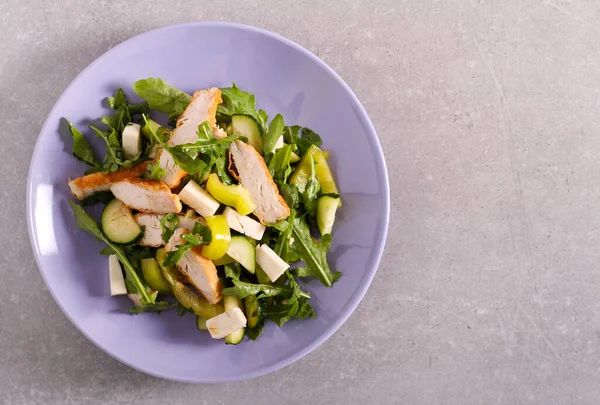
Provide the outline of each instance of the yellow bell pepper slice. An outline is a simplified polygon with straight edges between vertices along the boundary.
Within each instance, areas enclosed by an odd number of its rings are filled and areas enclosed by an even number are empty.
[[[227,221],[223,215],[216,215],[214,216],[210,216],[205,218],[207,225],[211,231],[212,237],[211,241],[208,245],[204,245],[202,249],[202,256],[214,260],[221,259],[227,253],[231,240],[231,235],[229,226]]]
[[[316,173],[316,177],[321,186],[321,190],[326,194],[339,194],[333,175],[327,161],[324,151],[314,145],[311,145],[298,165],[291,178],[290,183],[296,186],[300,192],[304,192],[308,183],[311,172],[311,167],[310,156],[314,159]],[[341,198],[340,202],[339,206],[341,206]]]
[[[207,191],[218,201],[224,204],[234,207],[240,215],[247,215],[253,212],[257,208],[249,192],[240,185],[226,185],[222,183],[216,174],[213,173],[209,175],[206,185]]]

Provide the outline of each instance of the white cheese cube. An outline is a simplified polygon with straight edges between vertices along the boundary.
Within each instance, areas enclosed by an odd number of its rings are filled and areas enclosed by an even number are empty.
[[[122,142],[124,153],[126,159],[131,159],[141,152],[142,146],[141,128],[139,124],[132,123],[128,123],[125,127],[122,134]]]
[[[223,213],[228,223],[230,228],[236,231],[246,235],[256,240],[261,240],[266,229],[266,227],[259,222],[247,216],[243,216],[239,214],[236,210],[230,207],[226,207]]]
[[[284,146],[284,137],[282,134],[277,140],[275,145],[274,147],[276,151]]]
[[[237,331],[246,326],[247,321],[245,316],[241,309],[237,307],[234,307],[223,313],[206,321],[206,326],[212,338],[217,339],[225,338],[229,334]]]
[[[111,296],[122,295],[127,294],[127,291],[121,266],[117,256],[113,254],[109,256],[109,275]]]
[[[183,202],[191,207],[202,216],[206,217],[214,215],[220,206],[219,202],[217,201],[204,190],[194,181],[190,180],[186,186],[180,191],[179,196],[182,202]]]
[[[273,251],[269,246],[265,245],[258,245],[256,248],[256,261],[264,271],[272,282],[276,281],[290,266]]]

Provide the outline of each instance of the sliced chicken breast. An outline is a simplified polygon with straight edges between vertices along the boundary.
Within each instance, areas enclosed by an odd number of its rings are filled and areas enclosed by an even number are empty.
[[[209,88],[211,89],[199,90],[194,93],[190,102],[183,113],[177,120],[176,128],[174,129],[168,142],[169,146],[174,146],[189,143],[195,143],[198,139],[197,132],[198,126],[205,121],[209,122],[212,131],[217,131],[216,118],[216,111],[218,106],[222,101],[220,88]]]
[[[172,194],[170,189],[162,182],[137,178],[128,178],[112,185],[110,189],[117,198],[129,207],[142,212],[156,213],[160,214],[173,213],[179,213],[182,208],[181,202],[176,194]]]
[[[200,254],[202,247],[194,247],[184,255],[177,264],[178,269],[188,280],[211,304],[215,304],[222,299],[221,291],[223,287],[217,273],[216,267],[211,260],[204,257]],[[176,250],[178,245],[186,243],[180,237],[189,231],[180,228],[175,231],[165,249],[167,252]]]
[[[162,237],[162,231],[160,221],[164,215],[153,214],[139,213],[134,216],[136,221],[140,227],[144,226],[144,234],[142,239],[137,243],[142,246],[159,247],[164,244]]]
[[[168,187],[172,189],[177,187],[181,184],[181,180],[188,174],[178,166],[175,162],[172,156],[167,150],[161,149],[158,155],[159,165],[161,168],[165,170],[165,174],[162,179],[162,180]]]
[[[97,192],[105,191],[109,191],[111,186],[116,183],[128,178],[139,177],[145,172],[148,162],[143,162],[131,168],[123,168],[114,172],[104,173],[94,173],[68,181],[73,197],[82,200],[91,195]]]
[[[137,243],[142,246],[159,247],[164,245],[162,237],[162,230],[160,222],[164,215],[160,214],[137,213],[134,217],[139,226],[144,226],[144,234],[142,239]],[[199,217],[191,218],[187,218],[183,215],[179,215],[179,227],[191,231],[196,223],[206,224],[203,218]]]
[[[220,88],[211,88],[204,90],[199,90],[195,92],[190,102],[182,115],[178,118],[176,127],[173,131],[168,142],[169,146],[175,146],[190,143],[195,143],[198,139],[197,131],[199,125],[205,121],[209,122],[212,132],[221,136],[221,132],[216,123],[216,111],[218,106],[222,101]],[[175,163],[171,155],[167,152],[163,151],[160,156],[159,162],[161,167],[167,172],[163,180],[171,189],[179,186],[181,180],[187,173],[179,168]]]
[[[238,179],[243,187],[248,190],[257,207],[254,213],[263,224],[270,224],[286,218],[290,215],[290,210],[275,184],[262,156],[250,145],[238,140],[232,143],[229,149],[230,165],[229,169],[233,176]]]

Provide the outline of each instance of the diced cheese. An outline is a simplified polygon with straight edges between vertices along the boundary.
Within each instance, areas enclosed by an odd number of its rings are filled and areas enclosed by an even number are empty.
[[[237,331],[246,326],[247,320],[240,308],[235,307],[215,317],[211,318],[206,321],[206,326],[212,338],[217,339],[225,338],[229,334]]]
[[[111,296],[119,295],[123,295],[127,294],[124,278],[120,263],[116,255],[109,255],[109,275]]]
[[[179,197],[183,202],[191,207],[202,216],[205,217],[214,215],[220,206],[219,202],[217,201],[204,190],[194,181],[190,180],[187,185],[183,188],[179,194]]]
[[[256,261],[267,275],[272,282],[276,281],[290,266],[273,251],[269,246],[265,245],[258,245],[256,248]]]
[[[236,231],[246,235],[256,240],[261,240],[266,229],[266,227],[257,221],[247,216],[243,216],[239,214],[236,210],[230,207],[226,207],[223,213],[228,223],[230,228]]]
[[[141,128],[139,124],[132,123],[128,123],[125,127],[122,134],[122,142],[124,153],[126,159],[131,159],[137,155],[141,151],[142,145]]]
[[[284,146],[284,138],[282,134],[277,140],[274,147],[275,149],[276,151]]]

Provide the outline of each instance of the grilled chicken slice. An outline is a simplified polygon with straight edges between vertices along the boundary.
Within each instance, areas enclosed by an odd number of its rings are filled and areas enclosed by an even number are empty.
[[[134,216],[134,218],[140,227],[144,226],[144,233],[143,238],[139,240],[138,244],[142,246],[159,247],[163,245],[164,243],[162,239],[162,231],[160,221],[164,215],[153,214],[139,213]]]
[[[172,194],[170,189],[162,182],[137,178],[128,178],[114,184],[110,188],[115,197],[129,207],[142,212],[156,213],[160,214],[173,213],[179,213],[182,208],[181,202],[176,194]]]
[[[195,143],[198,139],[197,131],[199,125],[205,121],[209,122],[212,132],[217,136],[221,136],[223,132],[216,124],[216,111],[218,106],[222,101],[220,88],[211,88],[204,90],[199,90],[195,92],[190,102],[182,115],[178,118],[176,126],[171,135],[168,142],[168,146],[175,146],[190,143]],[[160,156],[159,162],[161,167],[166,171],[163,181],[171,188],[177,187],[186,173],[176,165],[171,155],[167,152],[163,151]]]
[[[177,264],[178,269],[188,280],[211,304],[215,304],[222,299],[221,291],[223,287],[217,273],[216,267],[211,260],[200,255],[201,247],[194,247],[184,255]],[[179,228],[174,233],[165,249],[167,252],[176,250],[178,245],[186,243],[180,237],[189,231]]]
[[[168,151],[161,149],[158,155],[159,166],[165,170],[165,174],[162,178],[162,180],[167,186],[171,188],[175,188],[179,186],[182,179],[188,174],[183,170],[176,164],[174,159]]]
[[[232,143],[229,149],[230,164],[229,169],[232,175],[239,180],[241,184],[250,194],[257,207],[254,212],[263,224],[270,224],[286,218],[290,215],[290,210],[285,201],[279,193],[278,189],[268,169],[262,156],[250,145],[238,140]]]
[[[164,215],[155,214],[139,213],[134,216],[134,217],[139,226],[145,226],[143,238],[137,243],[142,246],[159,247],[164,245],[162,237],[162,230],[160,222]],[[179,227],[191,231],[197,222],[206,225],[204,219],[200,217],[192,218],[187,218],[182,215],[179,215]]]
[[[91,195],[97,192],[106,191],[110,190],[111,186],[116,183],[128,178],[139,177],[144,173],[149,162],[143,162],[131,168],[123,168],[114,172],[104,173],[94,173],[68,181],[73,197],[82,200]]]

